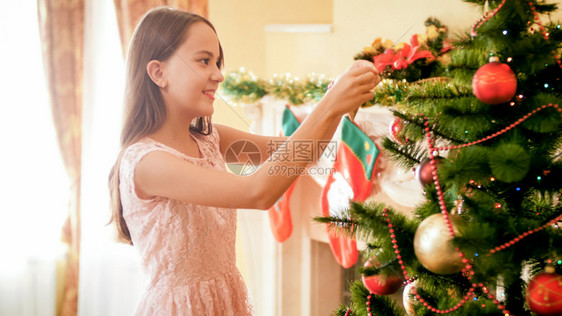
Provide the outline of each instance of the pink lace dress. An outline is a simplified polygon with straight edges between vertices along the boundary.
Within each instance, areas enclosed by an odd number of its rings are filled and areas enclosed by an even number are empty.
[[[215,129],[210,136],[193,135],[202,154],[201,158],[190,157],[149,138],[145,138],[127,148],[122,158],[120,169],[120,191],[124,214],[134,245],[140,254],[143,270],[148,279],[148,285],[136,309],[135,315],[253,315],[253,309],[243,280],[235,264],[236,210],[197,205],[159,197],[148,200],[141,199],[135,194],[134,177],[135,166],[148,153],[155,150],[166,151],[190,162],[204,167],[225,170],[225,164],[219,149],[219,136]]]

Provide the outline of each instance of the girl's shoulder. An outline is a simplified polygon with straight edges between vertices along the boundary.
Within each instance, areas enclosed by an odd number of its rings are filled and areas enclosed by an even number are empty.
[[[126,147],[124,151],[121,159],[122,165],[125,164],[133,166],[137,164],[144,156],[150,152],[155,150],[159,150],[157,142],[148,137],[145,137]]]
[[[134,168],[135,165],[147,154],[153,151],[164,151],[183,159],[197,162],[213,155],[213,153],[220,150],[220,141],[219,134],[216,128],[213,128],[211,133],[207,135],[196,133],[192,133],[192,135],[197,141],[200,150],[201,150],[205,157],[199,158],[190,157],[178,151],[147,136],[140,139],[136,142],[130,145],[124,150],[122,158],[122,165],[126,164]]]

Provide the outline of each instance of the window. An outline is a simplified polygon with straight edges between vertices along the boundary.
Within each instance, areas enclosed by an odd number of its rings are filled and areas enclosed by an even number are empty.
[[[0,116],[1,153],[0,158],[0,193],[2,204],[0,208],[0,250],[3,258],[0,262],[0,273],[10,272],[15,268],[19,268],[31,257],[48,257],[60,252],[60,243],[61,229],[68,211],[68,180],[59,152],[43,70],[37,18],[36,1],[11,1],[0,3],[0,40],[3,44],[0,53],[2,65],[0,104],[2,104]]]

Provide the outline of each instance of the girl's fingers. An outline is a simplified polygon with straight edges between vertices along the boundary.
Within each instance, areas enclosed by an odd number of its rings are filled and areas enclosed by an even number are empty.
[[[367,84],[374,83],[377,77],[378,76],[374,73],[369,71],[360,75],[358,79],[358,83],[361,84]]]
[[[354,61],[353,65],[352,63],[351,69],[370,69],[376,71],[376,70],[373,63],[369,61],[360,59],[355,61]]]
[[[364,97],[364,100],[362,104],[369,101],[373,99],[375,95],[374,96],[374,92],[370,91],[366,92],[363,97]]]
[[[375,68],[373,63],[370,62],[365,60],[361,60],[361,64],[360,62],[353,70],[355,70],[360,74],[371,73],[375,75],[379,74],[378,73],[377,69]]]
[[[376,85],[380,82],[380,76],[371,62],[364,60],[356,60],[348,69],[348,70],[336,79],[333,86],[332,91],[336,95],[340,95],[338,103],[342,112],[347,113],[352,112],[358,108],[363,104],[373,99],[374,95],[372,91]]]

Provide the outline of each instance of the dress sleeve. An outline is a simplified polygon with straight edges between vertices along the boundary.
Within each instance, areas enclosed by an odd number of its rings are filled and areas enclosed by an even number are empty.
[[[119,186],[121,198],[124,210],[124,212],[134,209],[134,205],[139,202],[152,202],[154,199],[147,200],[139,198],[136,193],[134,179],[136,164],[147,154],[156,150],[164,150],[152,144],[140,142],[131,145],[125,150],[121,159],[119,174]]]

